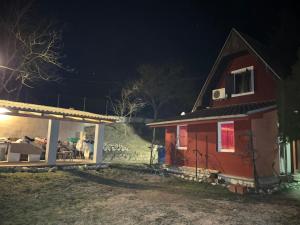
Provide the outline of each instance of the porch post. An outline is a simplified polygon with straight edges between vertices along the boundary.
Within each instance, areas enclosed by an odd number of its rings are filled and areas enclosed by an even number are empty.
[[[45,157],[46,163],[49,165],[55,165],[56,163],[57,146],[58,142],[59,126],[59,122],[58,120],[50,119],[48,125],[47,143]]]
[[[104,139],[104,124],[96,124],[95,127],[95,134],[94,145],[93,162],[97,164],[101,163],[103,158]]]

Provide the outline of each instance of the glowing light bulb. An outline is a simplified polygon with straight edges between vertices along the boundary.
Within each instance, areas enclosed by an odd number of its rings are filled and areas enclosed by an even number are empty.
[[[9,115],[5,115],[5,113],[11,112],[11,111],[5,108],[1,107],[0,108],[0,121],[7,120],[9,117]]]

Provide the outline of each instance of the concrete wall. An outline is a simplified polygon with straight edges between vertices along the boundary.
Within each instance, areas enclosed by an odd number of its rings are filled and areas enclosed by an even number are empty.
[[[21,138],[25,136],[34,137],[42,137],[47,138],[48,121],[47,119],[29,118],[25,117],[9,116],[4,117],[0,119],[0,137],[14,137]],[[64,121],[60,121],[59,140],[65,140],[69,137],[73,137],[78,136],[79,132],[84,130],[85,124],[76,122]]]
[[[279,149],[277,143],[278,130],[277,125],[277,111],[276,110],[263,114],[261,118],[255,118],[251,120],[251,125],[253,133],[253,141],[254,149],[257,153],[256,162],[257,171],[259,177],[267,177],[279,174]]]

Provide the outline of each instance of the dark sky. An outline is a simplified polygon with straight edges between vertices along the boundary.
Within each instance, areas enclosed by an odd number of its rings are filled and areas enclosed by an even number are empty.
[[[40,16],[54,18],[64,28],[64,52],[67,56],[65,60],[66,64],[74,68],[74,73],[63,73],[64,80],[61,84],[46,85],[31,92],[37,102],[52,105],[56,104],[57,94],[61,94],[61,105],[65,107],[73,107],[78,108],[82,107],[83,97],[87,96],[87,110],[104,113],[105,109],[105,96],[117,89],[128,80],[136,78],[136,69],[139,64],[148,63],[182,63],[186,69],[187,77],[196,78],[199,91],[204,80],[217,55],[232,27],[244,32],[261,41],[267,43],[274,33],[279,29],[281,18],[284,13],[291,15],[298,13],[295,4],[284,1],[284,3],[245,1],[175,1],[90,1],[69,1],[45,0],[36,2]],[[293,20],[295,24],[299,25],[298,21]]]

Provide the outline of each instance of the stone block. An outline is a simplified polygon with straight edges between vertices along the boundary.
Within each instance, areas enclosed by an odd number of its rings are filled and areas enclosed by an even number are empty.
[[[234,185],[230,184],[232,185],[228,185],[228,190],[231,192],[236,193],[236,185]]]
[[[236,185],[236,193],[243,195],[243,194],[247,193],[247,187],[245,186],[240,185]]]

